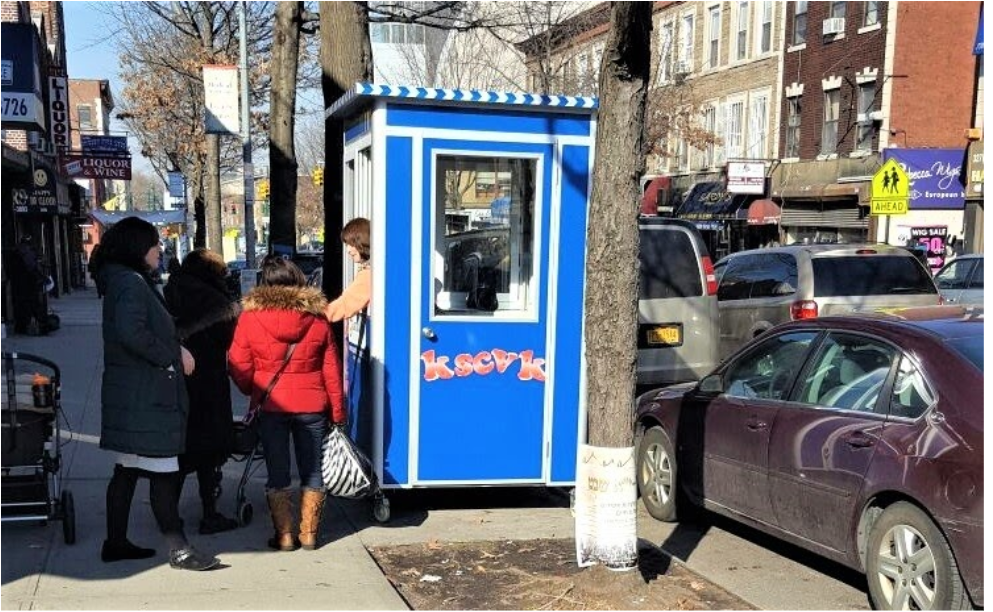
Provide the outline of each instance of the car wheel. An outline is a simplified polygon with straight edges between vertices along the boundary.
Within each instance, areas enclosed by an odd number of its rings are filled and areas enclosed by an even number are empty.
[[[671,522],[677,520],[676,489],[677,467],[673,446],[667,434],[660,427],[652,427],[643,434],[638,448],[637,467],[637,479],[638,489],[646,508],[650,515],[661,521]]]
[[[962,582],[955,559],[944,536],[926,514],[914,505],[899,501],[887,508],[873,526],[868,542],[867,559],[867,576],[871,601],[875,609],[889,610],[964,609],[971,607]]]

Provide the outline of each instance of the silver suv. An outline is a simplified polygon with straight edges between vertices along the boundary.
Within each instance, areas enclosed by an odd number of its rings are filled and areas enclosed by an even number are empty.
[[[642,217],[639,221],[640,243],[640,277],[637,376],[639,386],[661,386],[697,380],[710,373],[717,364],[717,339],[716,335],[718,316],[714,269],[706,246],[695,227],[687,221],[655,217]]]
[[[720,355],[722,360],[750,340],[777,324],[792,320],[856,311],[868,311],[885,308],[936,305],[940,303],[940,297],[930,274],[913,254],[902,248],[885,245],[808,245],[749,250],[731,254],[714,265],[719,286],[717,293],[720,317]]]

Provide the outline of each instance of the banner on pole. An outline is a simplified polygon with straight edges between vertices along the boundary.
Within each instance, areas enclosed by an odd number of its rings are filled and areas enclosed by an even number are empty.
[[[577,469],[575,510],[576,522],[576,549],[578,566],[584,567],[602,563],[610,570],[632,570],[637,564],[637,496],[635,447],[611,448],[580,445]]]
[[[203,75],[205,98],[205,129],[207,133],[230,135],[236,135],[240,133],[238,70],[237,66],[219,65],[204,65],[203,70]]]

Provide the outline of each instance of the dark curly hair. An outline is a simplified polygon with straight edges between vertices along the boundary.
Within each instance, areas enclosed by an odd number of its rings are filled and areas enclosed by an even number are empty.
[[[101,238],[97,265],[101,267],[108,263],[116,263],[135,270],[148,278],[152,271],[145,260],[146,255],[151,248],[159,244],[159,233],[152,224],[138,217],[131,216],[123,219],[112,226]]]

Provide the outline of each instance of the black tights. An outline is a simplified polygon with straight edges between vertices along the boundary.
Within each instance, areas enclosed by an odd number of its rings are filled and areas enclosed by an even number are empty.
[[[107,510],[107,540],[121,545],[126,541],[130,510],[138,478],[145,477],[149,479],[150,501],[156,521],[169,546],[173,550],[183,548],[187,545],[178,509],[182,479],[179,473],[158,473],[132,468],[126,468],[118,464],[108,485],[106,496]]]
[[[204,518],[216,514],[216,493],[218,484],[217,475],[217,468],[212,465],[202,465],[196,468],[199,495],[201,500]]]

